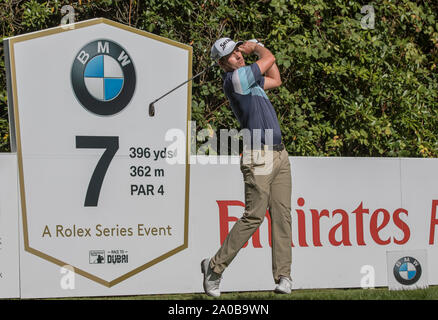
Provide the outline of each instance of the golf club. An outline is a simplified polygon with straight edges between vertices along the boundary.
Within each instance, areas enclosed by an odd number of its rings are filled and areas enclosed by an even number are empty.
[[[155,106],[154,104],[166,96],[185,84],[201,75],[211,68],[217,65],[217,62],[212,65],[208,67],[201,72],[189,79],[179,85],[161,96],[149,104],[149,116],[152,117],[155,115]]]

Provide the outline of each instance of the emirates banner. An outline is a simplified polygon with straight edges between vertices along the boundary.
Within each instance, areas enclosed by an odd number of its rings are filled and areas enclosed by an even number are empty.
[[[292,172],[292,275],[294,288],[336,288],[388,286],[388,269],[394,270],[395,264],[387,267],[387,252],[419,251],[428,256],[411,259],[422,263],[422,273],[429,285],[438,284],[438,249],[438,189],[435,184],[438,179],[438,159],[351,158],[324,158],[290,157]],[[224,240],[235,221],[242,215],[244,207],[243,180],[238,165],[198,165],[192,166],[191,211],[191,225],[197,226],[192,235],[191,249],[206,257],[214,254]],[[265,221],[240,252],[224,274],[223,290],[269,290],[273,288],[271,265],[270,219],[267,211]],[[208,175],[210,183],[207,192],[204,180]],[[242,277],[249,269],[252,273],[252,277]],[[411,281],[407,281],[408,287],[416,285]],[[415,278],[412,271],[408,277]]]

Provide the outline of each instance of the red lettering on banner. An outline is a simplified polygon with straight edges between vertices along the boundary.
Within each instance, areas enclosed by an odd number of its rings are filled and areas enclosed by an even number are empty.
[[[405,215],[408,216],[408,211],[402,208],[399,208],[394,212],[393,217],[394,224],[402,231],[404,235],[401,241],[394,238],[394,243],[400,245],[404,244],[409,240],[410,236],[410,230],[407,224],[401,220],[399,216],[400,216],[401,213],[407,214]]]
[[[436,216],[438,204],[438,200],[432,200],[431,220],[430,227],[430,232],[429,243],[430,245],[434,244],[435,232],[435,227],[438,223],[438,220]]]
[[[350,217],[347,211],[339,208],[334,210],[330,213],[329,209],[310,209],[311,217],[313,247],[322,247],[321,234],[321,219],[325,216],[324,223],[331,223],[328,232],[328,241],[331,246],[353,246],[350,237]],[[376,244],[381,245],[387,245],[391,243],[391,239],[396,245],[402,245],[408,242],[411,233],[408,224],[402,220],[401,214],[408,216],[408,211],[403,208],[396,209],[392,214],[392,221],[395,226],[402,231],[403,235],[401,239],[389,235],[383,240],[381,233],[388,225],[391,220],[391,214],[387,209],[379,208],[374,211],[370,216],[369,221],[369,233]],[[220,242],[222,245],[229,233],[229,224],[233,222],[237,222],[240,218],[229,215],[229,207],[233,206],[246,207],[242,201],[224,200],[217,200],[219,211]],[[300,247],[308,247],[306,229],[306,224],[305,201],[302,196],[296,200],[299,208],[295,209],[297,221],[296,225],[298,233],[298,241]],[[349,214],[355,215],[356,227],[356,237],[357,245],[362,246],[366,245],[364,238],[365,236],[365,224],[364,219],[365,215],[369,215],[370,210],[364,206],[363,202],[360,202],[356,209]],[[438,206],[438,200],[433,200],[432,205],[430,235],[429,244],[434,244],[435,228],[438,224],[437,210]],[[263,248],[260,239],[260,229],[257,229],[251,237],[253,248]],[[268,223],[268,236],[269,246],[272,246],[272,226],[271,217],[267,209],[266,216]],[[336,216],[340,216],[341,220],[333,226],[333,222]],[[243,246],[248,247],[248,242]],[[295,247],[292,241],[291,246]]]
[[[296,211],[298,215],[298,229],[299,245],[302,247],[307,247],[308,245],[306,241],[306,233],[305,218],[305,214],[303,210],[301,210],[297,209]],[[304,206],[305,202],[306,201],[302,198],[298,198],[297,202],[298,206]]]
[[[312,226],[313,242],[314,246],[322,246],[320,238],[320,225],[319,221],[322,216],[329,217],[329,211],[325,209],[320,211],[320,213],[315,209],[311,209],[312,219]]]
[[[221,245],[222,245],[226,238],[229,232],[228,228],[228,224],[231,222],[235,222],[239,219],[236,217],[230,217],[228,213],[228,206],[245,206],[243,202],[239,201],[217,201],[219,208],[219,219],[220,237],[220,241]]]
[[[219,208],[219,220],[220,236],[220,240],[221,246],[226,238],[229,232],[229,222],[235,222],[239,220],[237,217],[229,216],[228,207],[231,206],[236,206],[245,207],[244,203],[240,201],[226,200],[221,201],[217,200]],[[255,248],[262,248],[260,240],[260,232],[258,228],[251,237],[253,246]],[[268,211],[266,213],[266,217],[268,221],[268,229],[269,245],[272,246],[272,242],[271,227],[271,218]],[[243,247],[244,248],[249,244],[246,242]]]
[[[385,209],[380,208],[380,209],[375,210],[371,217],[370,224],[370,232],[373,239],[377,244],[381,245],[385,245],[390,243],[390,237],[386,240],[382,240],[379,235],[379,233],[382,229],[386,227],[390,220],[390,216],[389,212]],[[377,227],[378,217],[380,212],[384,213],[383,214],[383,219],[382,223],[378,226]]]
[[[329,235],[329,239],[330,243],[334,246],[341,246],[339,245],[343,244],[346,246],[351,246],[351,243],[349,239],[349,220],[347,212],[341,209],[337,209],[332,212],[332,217],[336,214],[341,214],[342,217],[340,222],[337,224],[330,230]],[[336,232],[340,227],[342,230],[342,239],[341,241],[337,241],[335,237]]]
[[[356,224],[357,244],[360,245],[366,245],[364,239],[364,235],[363,218],[363,214],[369,214],[369,209],[364,209],[363,206],[363,202],[361,202],[359,206],[352,212],[357,215],[356,216]]]

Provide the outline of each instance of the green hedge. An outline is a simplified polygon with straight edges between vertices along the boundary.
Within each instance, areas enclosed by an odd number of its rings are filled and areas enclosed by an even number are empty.
[[[438,25],[436,20],[438,1],[385,0],[373,2],[336,0],[329,1],[317,0],[212,1],[207,0],[129,1],[29,1],[3,0],[0,4],[0,19],[2,38],[59,25],[62,17],[60,9],[65,4],[71,4],[75,9],[77,21],[98,17],[104,17],[191,45],[194,51],[193,75],[210,65],[209,52],[214,39],[225,36],[241,40],[257,38],[276,55],[283,82],[281,87],[268,93],[277,111],[285,143],[290,155],[315,156],[438,157],[438,151],[438,53]],[[193,85],[192,120],[196,120],[198,130],[210,126],[214,128],[239,128],[222,90],[220,70],[216,69],[200,77]],[[0,79],[0,152],[9,149],[4,64],[2,60]],[[375,29],[362,29],[360,22],[363,16],[360,9],[366,4],[373,5],[375,12]]]

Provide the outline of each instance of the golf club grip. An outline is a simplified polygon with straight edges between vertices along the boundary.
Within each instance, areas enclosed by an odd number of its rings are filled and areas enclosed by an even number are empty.
[[[149,116],[152,117],[155,115],[155,110],[154,103],[151,103],[149,106]]]

